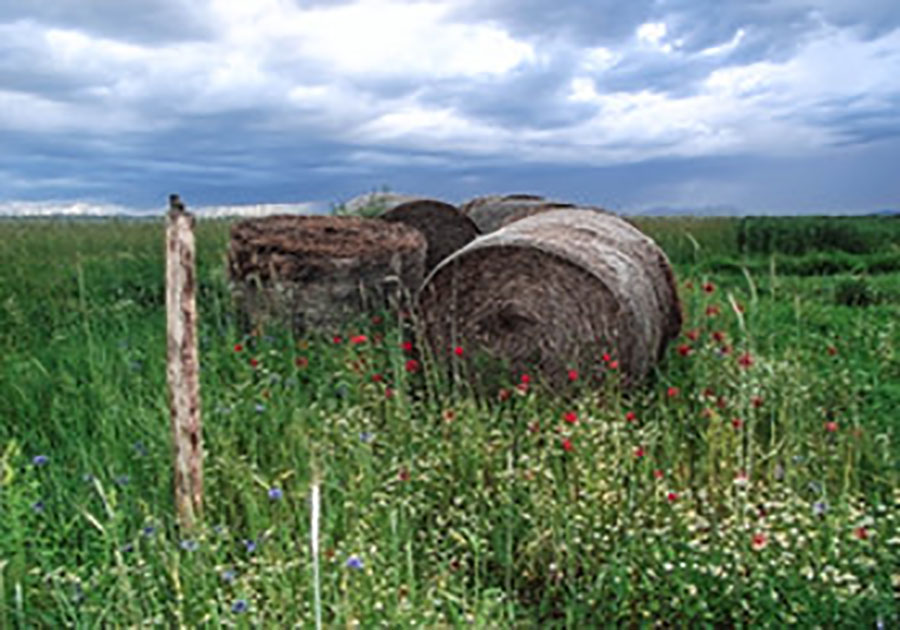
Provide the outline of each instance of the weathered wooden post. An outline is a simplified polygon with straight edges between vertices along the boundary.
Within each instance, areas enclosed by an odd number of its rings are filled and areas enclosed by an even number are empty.
[[[167,321],[167,377],[173,438],[174,462],[174,495],[177,518],[182,529],[191,529],[201,515],[203,499],[203,449],[198,376],[199,368],[196,338],[195,261],[194,217],[187,212],[178,195],[172,194],[169,200],[169,209],[166,219],[166,299]]]

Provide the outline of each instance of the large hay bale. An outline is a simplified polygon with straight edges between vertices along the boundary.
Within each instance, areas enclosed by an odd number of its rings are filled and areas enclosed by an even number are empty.
[[[228,258],[228,270],[236,303],[247,324],[254,325],[273,319],[300,332],[313,328],[334,330],[367,310],[390,306],[403,296],[413,294],[421,284],[424,273],[426,242],[421,233],[401,223],[354,217],[276,215],[241,221],[232,226]]]
[[[427,251],[425,264],[426,274],[445,258],[474,240],[480,233],[474,222],[469,218],[461,214],[455,206],[437,200],[421,198],[398,203],[381,215],[384,220],[403,223],[417,229],[424,235],[427,242]]]
[[[473,199],[463,205],[463,212],[475,222],[481,232],[485,234],[499,229],[505,225],[519,219],[546,211],[567,208],[575,208],[574,204],[546,199],[540,196],[527,194],[514,194],[502,196],[486,196]]]
[[[625,385],[644,379],[680,329],[682,317],[673,274],[664,252],[647,236],[615,215],[573,209],[551,210],[517,221],[493,233],[482,236],[441,263],[426,280],[419,298],[425,335],[438,357],[447,356],[447,349],[458,344],[466,348],[466,356],[481,352],[507,363],[514,374],[536,369],[553,385],[562,385],[571,367],[602,376],[602,353],[609,352],[618,361]]]

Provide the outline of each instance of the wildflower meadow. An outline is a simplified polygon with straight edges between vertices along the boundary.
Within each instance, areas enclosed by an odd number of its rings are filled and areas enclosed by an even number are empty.
[[[297,336],[277,328],[241,331],[231,303],[225,270],[228,221],[198,222],[198,300],[205,481],[204,515],[196,530],[180,531],[173,514],[171,434],[165,374],[163,224],[157,220],[4,220],[0,230],[0,628],[209,627],[314,628],[318,617],[327,628],[900,627],[900,220],[887,218],[845,219],[813,231],[817,219],[636,219],[664,248],[675,266],[686,325],[648,381],[636,389],[619,388],[617,356],[602,355],[597,374],[570,367],[566,387],[549,390],[536,372],[497,376],[496,391],[474,393],[464,375],[476,348],[452,347],[446,360],[460,369],[441,370],[416,334],[415,313],[371,312],[338,334]],[[807,238],[787,254],[776,244]]]

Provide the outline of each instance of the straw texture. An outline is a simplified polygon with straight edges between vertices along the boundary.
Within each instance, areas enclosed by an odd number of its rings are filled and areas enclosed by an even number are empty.
[[[228,270],[234,297],[245,323],[254,326],[273,319],[302,331],[313,328],[334,330],[361,313],[393,304],[404,294],[412,294],[421,284],[424,273],[426,241],[420,232],[404,224],[353,217],[278,215],[242,221],[232,226],[228,257]]]
[[[479,352],[506,363],[514,376],[523,372],[540,373],[551,386],[562,386],[568,370],[575,367],[602,380],[610,369],[600,358],[605,351],[614,356],[626,386],[644,379],[664,352],[667,343],[679,334],[682,317],[673,274],[665,254],[649,237],[614,215],[579,209],[557,209],[527,217],[481,237],[443,261],[427,278],[418,298],[426,337],[437,357],[448,357],[448,349],[461,344],[469,356]]]
[[[427,251],[425,264],[426,274],[445,258],[474,240],[480,233],[476,225],[470,218],[463,215],[455,206],[436,200],[424,198],[400,202],[382,214],[381,218],[387,221],[403,223],[419,230],[424,236],[427,242]]]
[[[519,219],[550,210],[576,207],[574,204],[546,199],[540,196],[527,194],[514,194],[510,195],[493,195],[475,198],[465,203],[462,207],[462,212],[476,224],[481,232],[485,234],[499,229],[505,225]]]

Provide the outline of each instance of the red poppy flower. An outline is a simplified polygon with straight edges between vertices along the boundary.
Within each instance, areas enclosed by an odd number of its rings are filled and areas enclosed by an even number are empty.
[[[510,389],[501,388],[498,392],[497,396],[499,401],[503,402],[509,399],[511,395]]]
[[[838,423],[835,421],[827,421],[824,426],[825,430],[830,433],[834,433],[838,431]]]
[[[385,398],[390,399],[393,397],[393,391],[390,387],[386,387],[384,392]]]
[[[529,385],[530,384],[522,382],[524,383],[519,383],[516,387],[517,391],[518,391],[523,394],[527,393],[529,389]]]
[[[867,540],[869,536],[867,529],[861,526],[854,529],[853,533],[854,537],[860,540]]]
[[[653,471],[653,475],[655,479],[659,480],[664,478],[664,471],[660,469],[656,469]]]
[[[685,335],[688,339],[692,341],[696,341],[699,339],[700,333],[698,329],[691,329],[686,332]]]
[[[634,451],[634,456],[637,458],[641,458],[645,456],[645,451],[643,447],[639,446]]]
[[[619,362],[617,360],[613,360],[608,363],[610,370],[617,370],[619,367]]]
[[[680,393],[680,389],[678,387],[670,386],[667,390],[667,395],[669,398],[673,398],[677,397]]]
[[[715,305],[708,305],[705,310],[705,314],[709,317],[713,317],[717,316],[721,313],[719,306]]]
[[[250,358],[248,362],[251,367],[255,368],[259,365],[259,361],[255,358]]]
[[[731,423],[734,429],[739,430],[742,428],[744,423],[742,419],[738,417],[736,417],[731,420]]]
[[[464,352],[463,348],[460,346],[456,346],[453,350],[454,354],[458,357],[462,357]]]
[[[411,341],[405,341],[401,343],[401,347],[404,352],[411,352],[413,348],[413,345]]]
[[[531,382],[531,377],[527,374],[522,374],[520,379],[520,383],[527,385]]]
[[[575,411],[568,411],[563,414],[563,420],[570,424],[576,424],[578,421],[578,417]]]
[[[383,381],[383,375],[379,373],[374,373],[371,377],[372,382],[379,383]]]
[[[707,419],[711,418],[714,414],[713,410],[709,407],[705,407],[701,412],[700,414],[702,418]]]
[[[684,357],[688,356],[692,353],[692,349],[690,345],[686,344],[682,344],[678,346],[677,350],[680,355]]]
[[[764,403],[764,399],[760,396],[753,396],[751,399],[751,403],[754,408],[758,408],[762,407]]]
[[[577,370],[572,369],[568,371],[568,378],[569,382],[573,382],[577,381],[579,375]]]
[[[611,357],[609,353],[604,353],[602,356],[602,360],[607,363],[608,363],[611,361]]]
[[[763,533],[756,532],[753,536],[751,540],[751,545],[754,550],[760,550],[766,547],[768,542],[766,535]]]
[[[350,340],[352,344],[357,345],[362,344],[368,341],[367,335],[361,334],[359,335],[353,336]]]
[[[407,372],[412,373],[418,372],[420,368],[419,362],[415,359],[410,359],[406,361],[405,368]]]
[[[748,352],[743,353],[738,359],[738,363],[741,367],[748,368],[752,366],[755,362],[753,356]]]
[[[715,285],[711,282],[707,282],[703,284],[703,288],[704,292],[709,293],[713,293],[715,290]]]
[[[636,413],[632,411],[628,411],[625,415],[625,420],[628,422],[634,422],[637,418]]]
[[[837,348],[836,347],[832,345],[827,347],[827,353],[831,356],[835,356],[838,352]]]
[[[304,356],[300,356],[295,358],[294,362],[296,367],[302,369],[308,367],[309,362],[308,358]]]
[[[234,351],[236,352],[240,352],[244,349],[243,348],[242,344],[238,343],[234,345]]]
[[[564,451],[569,452],[573,451],[574,447],[572,442],[570,439],[566,438],[561,441],[561,445]]]
[[[674,503],[678,500],[679,496],[676,492],[668,492],[667,495],[667,499],[670,503]]]
[[[398,479],[405,482],[410,480],[411,476],[409,472],[406,468],[401,468],[398,473]]]
[[[342,337],[338,335],[337,335],[333,337],[333,343],[336,344],[341,344],[343,341]]]
[[[717,330],[712,333],[712,337],[714,341],[720,343],[724,341],[726,336],[724,332],[720,331]]]

